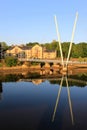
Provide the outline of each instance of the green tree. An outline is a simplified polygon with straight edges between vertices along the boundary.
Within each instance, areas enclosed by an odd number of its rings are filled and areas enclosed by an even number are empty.
[[[0,42],[1,46],[2,44],[3,51],[6,51],[9,47],[6,42]]]
[[[81,58],[87,57],[87,43],[77,43],[79,44],[74,44],[72,48],[72,52],[71,56],[76,58],[83,57]]]
[[[72,58],[76,58],[80,57],[79,54],[79,48],[77,44],[73,44],[72,46],[71,55]]]
[[[69,49],[70,43],[71,42],[63,42],[62,45],[63,57],[66,58],[67,58]]]
[[[25,44],[27,45],[25,46],[29,46],[32,47],[37,44],[39,45],[39,43],[37,42],[30,42]]]
[[[80,46],[80,50],[82,50],[82,57],[87,57],[87,43],[83,43],[85,42],[79,44]]]

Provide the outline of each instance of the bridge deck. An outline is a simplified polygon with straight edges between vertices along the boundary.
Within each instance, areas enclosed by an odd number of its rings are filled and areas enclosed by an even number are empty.
[[[40,62],[51,63],[58,63],[62,64],[62,61],[61,60],[53,59],[29,59],[23,58],[19,58],[19,61],[25,61],[34,62],[38,62],[42,63]],[[83,64],[87,65],[87,62],[73,61],[68,61],[68,64]],[[66,61],[64,61],[64,64],[66,64]]]

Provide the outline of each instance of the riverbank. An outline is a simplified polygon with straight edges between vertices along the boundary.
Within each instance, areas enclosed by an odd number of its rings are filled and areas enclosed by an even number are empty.
[[[38,66],[30,67],[24,65],[22,66],[7,67],[0,67],[0,73],[21,73],[25,71],[34,70],[32,71],[36,70],[40,70],[40,67]]]
[[[61,68],[58,66],[53,67],[55,68],[51,67],[44,67],[42,68],[38,65],[34,66],[30,66],[22,65],[22,66],[8,67],[0,67],[0,74],[21,74],[26,75],[28,73],[39,73],[41,75],[56,75],[61,74]],[[79,67],[75,66],[77,67],[69,66],[68,67],[68,71],[63,73],[64,74],[69,74],[73,75],[79,73],[85,73],[86,72],[87,74],[87,67]]]

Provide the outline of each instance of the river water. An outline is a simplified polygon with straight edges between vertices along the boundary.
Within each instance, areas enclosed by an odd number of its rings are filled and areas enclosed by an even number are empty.
[[[55,76],[47,78],[45,77],[41,77],[37,74],[35,79],[34,73],[32,78],[31,79],[31,74],[27,76],[19,75],[15,75],[10,74],[2,76],[0,76],[0,128],[1,130],[5,129],[12,130],[19,130],[17,129],[26,130],[77,130],[87,130],[87,73],[81,73],[78,75],[69,75],[71,76],[64,75],[58,76],[60,77]]]

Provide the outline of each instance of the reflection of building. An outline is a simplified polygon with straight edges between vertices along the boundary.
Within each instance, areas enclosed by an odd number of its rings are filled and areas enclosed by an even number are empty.
[[[56,58],[56,51],[49,51],[45,49],[43,49],[43,47],[37,44],[36,45],[32,47],[22,46],[14,46],[10,48],[6,51],[6,55],[8,56],[9,54],[9,56],[13,55],[18,57],[29,58],[41,58],[39,59],[44,58],[52,59]]]
[[[3,93],[2,87],[2,83],[0,81],[0,101],[2,98],[2,91]]]
[[[42,79],[35,79],[37,80],[32,80],[32,83],[36,85],[38,85],[42,83],[43,82]]]

